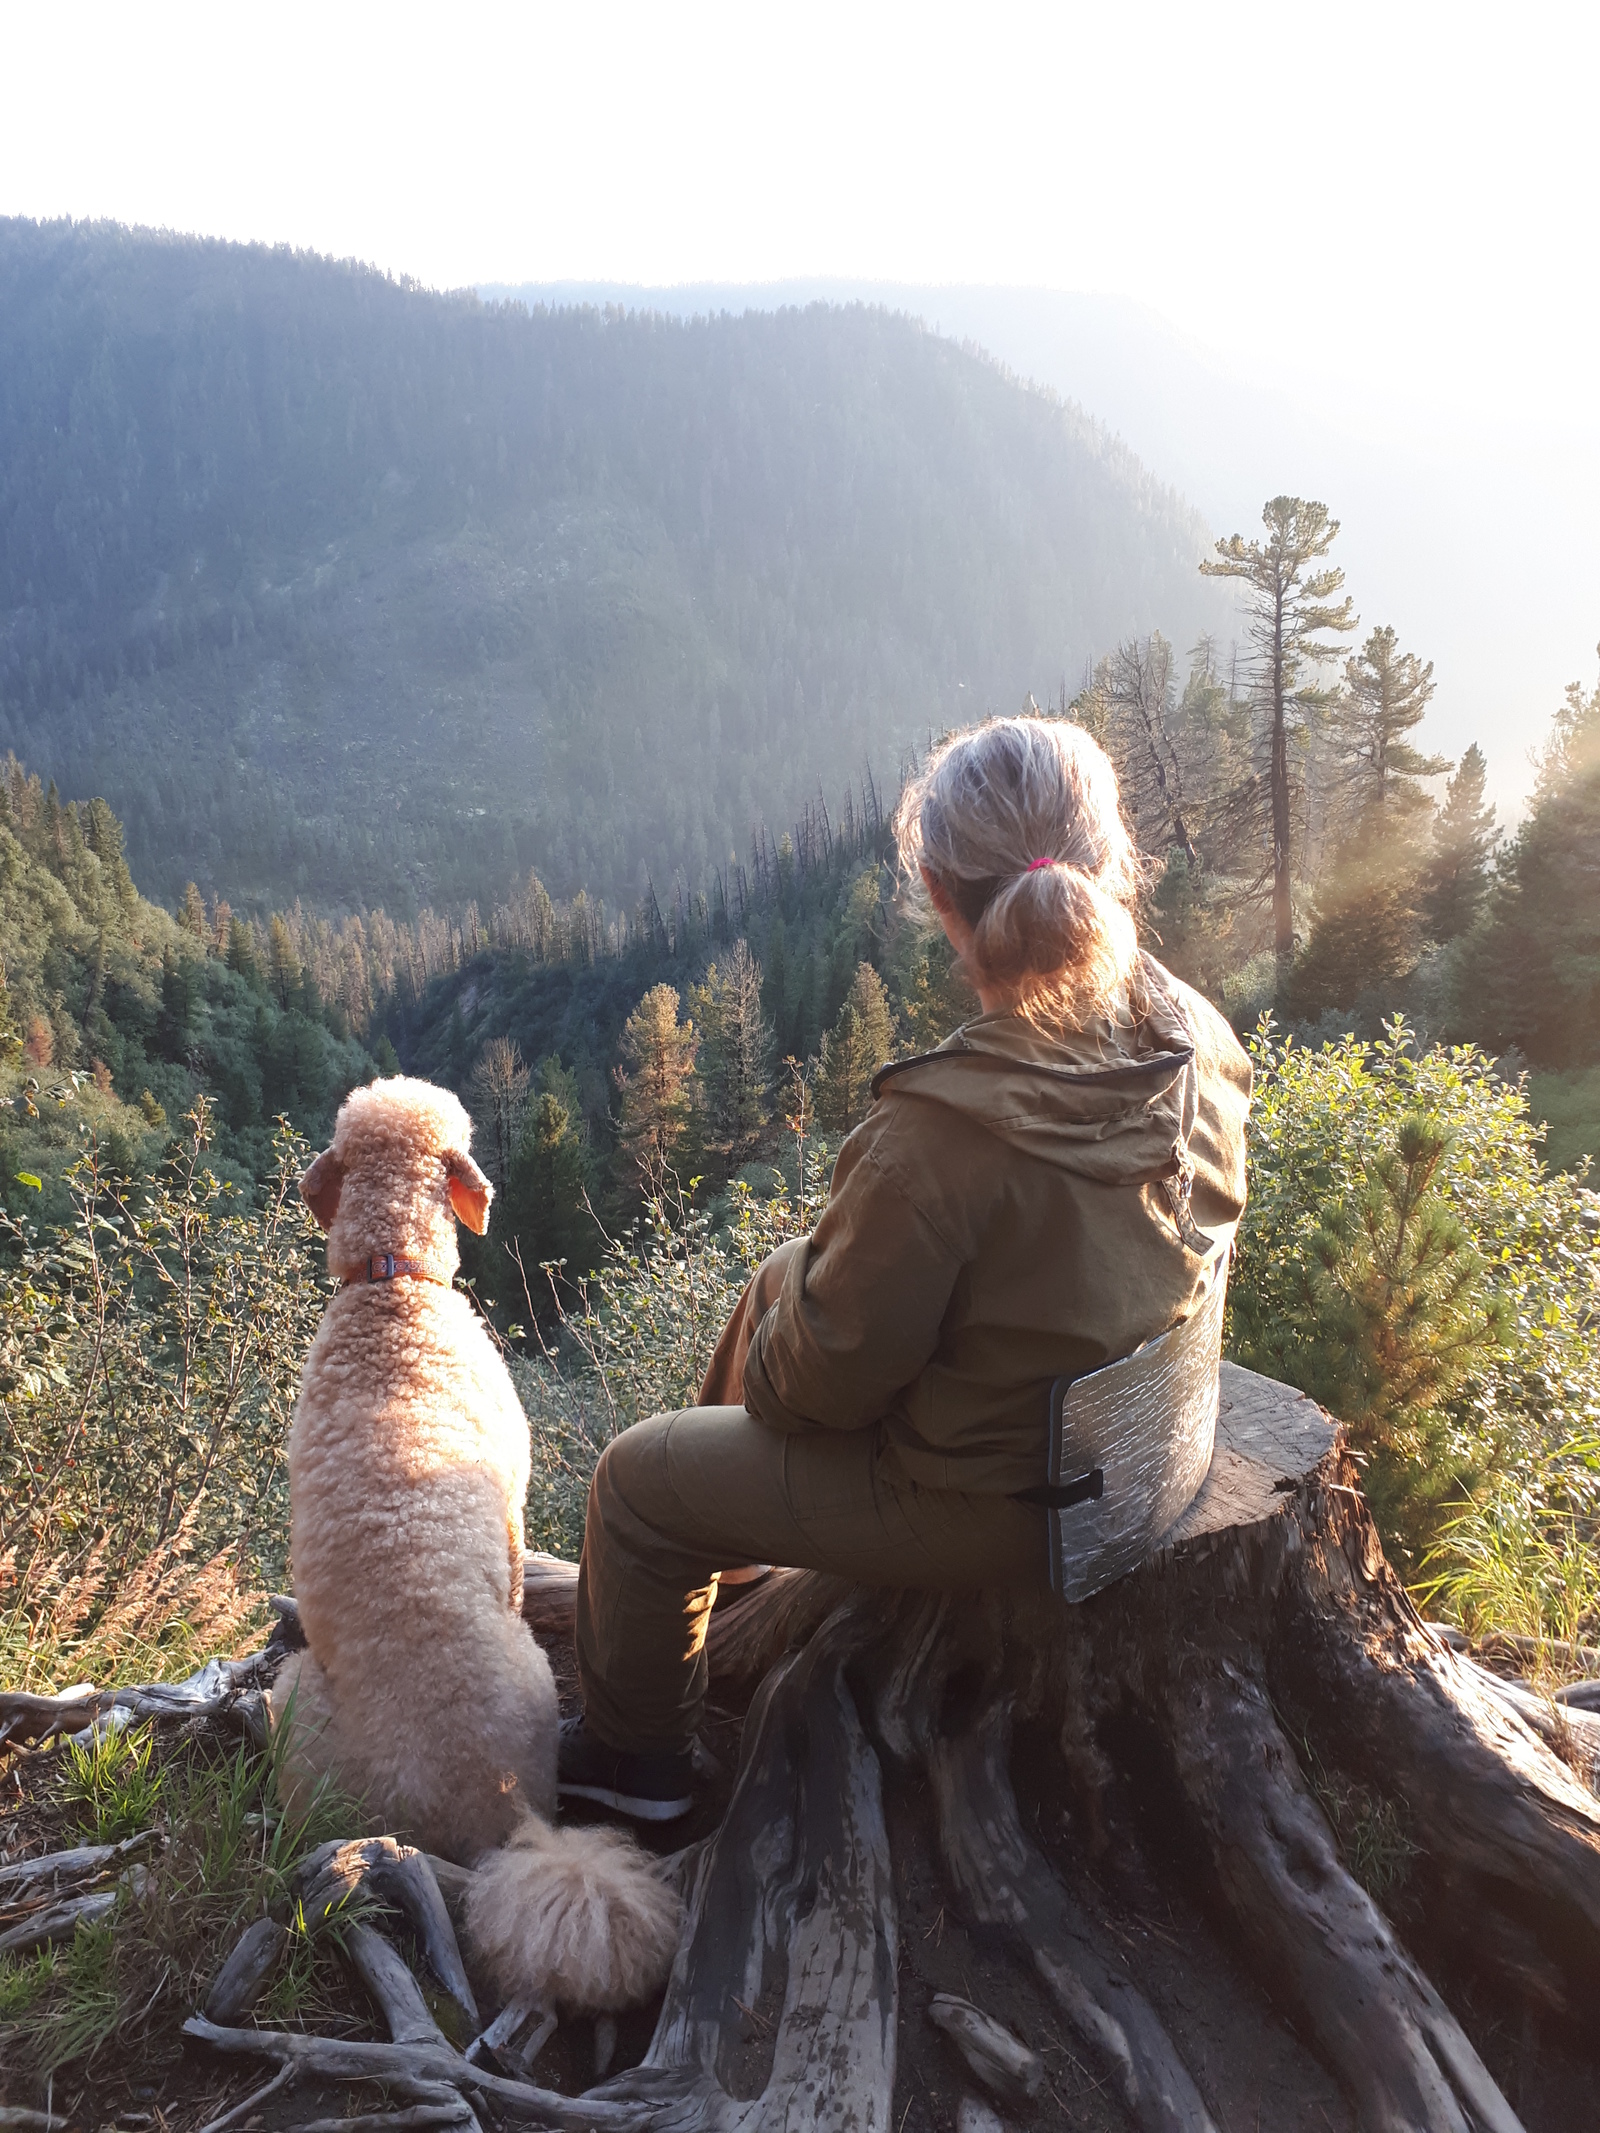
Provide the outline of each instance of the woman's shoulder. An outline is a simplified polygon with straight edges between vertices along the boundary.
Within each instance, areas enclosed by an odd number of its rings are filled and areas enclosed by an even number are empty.
[[[1140,960],[1147,989],[1155,996],[1164,994],[1188,1031],[1194,1048],[1196,1066],[1202,1080],[1219,1080],[1249,1098],[1254,1074],[1250,1058],[1226,1016],[1207,997],[1147,953]]]

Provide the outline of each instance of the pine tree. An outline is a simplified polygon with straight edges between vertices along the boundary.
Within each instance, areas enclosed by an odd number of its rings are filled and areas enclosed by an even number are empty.
[[[1467,749],[1448,785],[1446,798],[1435,823],[1433,847],[1425,873],[1423,907],[1428,929],[1435,941],[1450,942],[1469,932],[1479,915],[1487,895],[1498,832],[1495,810],[1485,800],[1487,762],[1476,742]]]
[[[877,1070],[891,1056],[894,1042],[893,1021],[883,981],[868,963],[860,963],[836,1021],[823,1042],[816,1094],[817,1113],[822,1124],[831,1131],[848,1132],[862,1120],[871,1102],[870,1083]]]
[[[1248,543],[1239,534],[1217,542],[1217,559],[1201,561],[1202,574],[1242,580],[1250,598],[1249,636],[1256,652],[1257,679],[1265,721],[1274,947],[1283,970],[1294,952],[1291,743],[1301,736],[1307,720],[1330,702],[1330,692],[1316,681],[1316,670],[1335,654],[1327,633],[1347,633],[1358,623],[1349,597],[1335,601],[1344,584],[1342,569],[1309,567],[1327,555],[1340,527],[1322,503],[1282,495],[1267,502],[1262,517],[1269,538]]]
[[[1406,738],[1422,720],[1434,691],[1431,666],[1399,650],[1396,632],[1387,626],[1373,630],[1360,652],[1345,663],[1346,686],[1329,719],[1328,741],[1338,771],[1343,834],[1317,887],[1310,937],[1288,984],[1286,999],[1291,1012],[1310,1017],[1326,1006],[1349,1007],[1366,991],[1387,986],[1415,967],[1421,950],[1423,885],[1433,807],[1421,781],[1448,770],[1448,759],[1422,755]]]
[[[648,990],[624,1026],[621,1043],[622,1063],[614,1075],[621,1097],[619,1147],[630,1175],[652,1178],[670,1164],[685,1138],[690,1110],[687,1082],[694,1064],[698,1039],[693,1024],[679,1025],[680,994],[665,982]]]
[[[1392,835],[1398,825],[1424,814],[1430,803],[1420,781],[1443,774],[1450,768],[1447,758],[1421,755],[1405,738],[1422,720],[1435,690],[1432,663],[1422,664],[1414,653],[1400,653],[1395,629],[1386,625],[1373,630],[1360,651],[1345,663],[1345,694],[1335,703],[1329,737],[1342,769],[1348,800],[1347,819],[1362,829],[1381,816],[1386,834]]]
[[[1438,1119],[1418,1112],[1400,1119],[1391,1145],[1377,1151],[1368,1166],[1365,1188],[1353,1204],[1330,1204],[1310,1242],[1299,1315],[1305,1336],[1299,1384],[1341,1417],[1364,1468],[1364,1485],[1379,1523],[1410,1569],[1419,1563],[1452,1505],[1459,1507],[1481,1475],[1450,1404],[1472,1371],[1505,1341],[1509,1310],[1491,1286],[1488,1266],[1451,1209],[1438,1175],[1450,1138]]]
[[[162,1056],[173,1062],[183,1061],[192,1042],[195,1004],[192,964],[188,958],[176,955],[169,949],[164,953],[161,989],[161,1004],[157,1019],[157,1043]]]
[[[737,1167],[769,1118],[773,1033],[762,1011],[762,970],[743,937],[708,972],[706,982],[690,992],[693,1020],[700,1033],[697,1070],[709,1146],[725,1154]]]
[[[237,917],[231,917],[228,926],[226,957],[229,968],[245,978],[254,985],[260,985],[263,976],[261,958],[258,952],[254,933],[250,923]]]
[[[1123,803],[1142,848],[1159,854],[1176,845],[1191,866],[1198,867],[1185,765],[1174,739],[1177,699],[1172,647],[1157,631],[1146,639],[1129,639],[1099,663],[1084,709],[1097,698],[1105,711],[1093,720],[1117,768]]]
[[[286,1010],[300,990],[302,979],[301,962],[288,926],[281,915],[275,913],[270,917],[268,933],[268,975],[270,985],[280,1007]]]
[[[1580,1066],[1600,1057],[1600,685],[1587,697],[1576,682],[1568,690],[1542,757],[1529,813],[1501,862],[1483,927],[1469,941],[1461,992],[1464,1010],[1490,1043],[1517,1043],[1535,1062],[1557,1068]]]
[[[1363,994],[1382,990],[1416,968],[1419,944],[1414,871],[1402,861],[1397,867],[1379,837],[1364,835],[1341,850],[1328,877],[1318,886],[1312,922],[1304,949],[1296,959],[1281,995],[1286,1009],[1299,1020],[1314,1020],[1325,1008],[1351,1008]]]
[[[496,1228],[515,1239],[529,1287],[529,1300],[542,1315],[547,1307],[547,1286],[537,1282],[536,1269],[552,1262],[565,1261],[569,1276],[589,1271],[601,1237],[586,1204],[589,1181],[588,1150],[576,1115],[555,1089],[547,1085],[528,1107]]]
[[[179,923],[183,930],[205,945],[210,946],[210,933],[203,899],[195,883],[191,881],[186,884],[183,902],[179,916]]]
[[[891,979],[899,1005],[899,1017],[905,1044],[912,1053],[931,1052],[977,1010],[977,1003],[967,978],[943,934],[918,932],[906,927],[896,943]]]

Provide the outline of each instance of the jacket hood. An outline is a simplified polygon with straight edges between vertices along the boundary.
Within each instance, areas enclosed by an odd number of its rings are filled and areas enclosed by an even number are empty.
[[[1144,1005],[1124,1018],[1097,1018],[1078,1029],[1042,1031],[1014,1012],[984,1014],[962,1027],[933,1052],[881,1068],[872,1085],[876,1097],[915,1097],[963,1113],[1006,1144],[1095,1182],[1130,1186],[1174,1179],[1186,1200],[1192,1167],[1186,1146],[1199,1108],[1194,1032],[1164,970],[1146,957],[1142,968]]]

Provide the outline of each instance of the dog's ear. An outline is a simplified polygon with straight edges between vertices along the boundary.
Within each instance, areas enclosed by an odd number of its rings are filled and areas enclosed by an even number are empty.
[[[319,1154],[300,1182],[300,1192],[324,1232],[330,1230],[337,1213],[344,1176],[343,1168],[331,1148]]]
[[[448,1194],[454,1215],[472,1231],[481,1236],[487,1231],[493,1189],[489,1181],[470,1156],[463,1153],[447,1156]]]

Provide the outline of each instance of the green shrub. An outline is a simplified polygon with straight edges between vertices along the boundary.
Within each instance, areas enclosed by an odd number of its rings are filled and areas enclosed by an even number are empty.
[[[1520,1607],[1547,1635],[1571,1634],[1572,1565],[1593,1547],[1600,1499],[1600,1199],[1568,1173],[1546,1174],[1524,1085],[1505,1082],[1475,1047],[1418,1049],[1399,1020],[1375,1043],[1348,1038],[1315,1051],[1279,1039],[1264,1018],[1251,1045],[1258,1082],[1251,1127],[1250,1192],[1231,1289],[1229,1343],[1236,1360],[1305,1389],[1348,1422],[1387,1543],[1407,1570],[1428,1569],[1427,1592],[1466,1617],[1488,1605],[1485,1560],[1524,1565]],[[1503,1580],[1496,1609],[1512,1604]]]
[[[661,1191],[650,1196],[641,1222],[620,1239],[608,1240],[601,1267],[569,1293],[556,1287],[560,1319],[555,1339],[511,1360],[513,1378],[533,1429],[533,1471],[526,1516],[527,1544],[575,1559],[580,1549],[589,1477],[603,1447],[618,1431],[641,1419],[693,1403],[719,1337],[752,1272],[778,1244],[810,1228],[821,1212],[822,1195],[792,1189],[774,1173],[775,1194],[763,1199],[741,1178],[729,1185],[724,1224],[691,1203],[669,1171]],[[814,1175],[815,1153],[805,1159]]]

